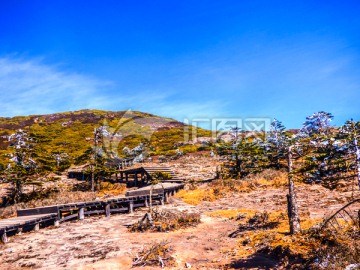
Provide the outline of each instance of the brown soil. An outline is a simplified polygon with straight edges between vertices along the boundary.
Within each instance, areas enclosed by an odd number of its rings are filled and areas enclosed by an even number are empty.
[[[0,269],[131,269],[132,260],[143,246],[151,245],[154,241],[168,240],[173,251],[172,255],[175,259],[178,266],[166,269],[185,269],[185,263],[191,264],[192,269],[222,269],[236,259],[234,251],[237,242],[236,238],[230,238],[229,234],[237,229],[237,222],[223,218],[209,217],[203,213],[223,209],[250,209],[262,211],[285,210],[286,206],[285,198],[286,188],[282,187],[263,190],[257,190],[247,193],[240,193],[212,202],[204,202],[196,206],[188,205],[177,199],[171,198],[172,203],[165,206],[164,208],[191,211],[196,211],[202,213],[202,222],[198,226],[167,233],[132,233],[128,232],[127,226],[135,222],[145,213],[144,209],[131,214],[114,215],[109,219],[101,216],[88,218],[81,222],[62,223],[60,227],[47,228],[36,232],[25,233],[20,236],[11,237],[8,244],[0,246]],[[352,191],[329,191],[320,186],[297,185],[299,205],[302,217],[321,218],[325,215],[329,214],[352,198]],[[235,266],[239,269],[256,269],[266,265],[274,265],[274,262],[265,257],[260,257],[248,262],[243,261],[241,265]],[[155,269],[151,266],[142,269]],[[357,190],[355,197],[360,195]]]

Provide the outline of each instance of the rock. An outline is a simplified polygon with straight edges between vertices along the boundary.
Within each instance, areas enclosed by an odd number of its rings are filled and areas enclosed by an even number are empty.
[[[352,264],[348,265],[345,269],[346,270],[353,270],[358,269],[359,266],[360,268],[360,264]]]
[[[192,267],[191,264],[187,263],[185,263],[185,268],[189,268],[190,269]]]

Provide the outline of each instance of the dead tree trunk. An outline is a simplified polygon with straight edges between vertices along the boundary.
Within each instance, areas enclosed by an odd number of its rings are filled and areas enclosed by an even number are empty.
[[[92,164],[91,167],[91,191],[94,192],[95,190],[95,184],[94,169]]]
[[[152,184],[150,188],[149,195],[150,195],[149,198],[149,212],[152,213],[152,197],[154,185]]]
[[[360,150],[358,146],[358,141],[356,137],[356,135],[354,139],[354,143],[356,158],[356,165],[357,169],[358,185],[360,189]]]
[[[292,172],[293,171],[292,166],[293,166],[292,161],[293,161],[292,154],[292,146],[290,146],[288,150],[288,182],[289,192],[287,195],[288,216],[289,220],[290,230],[290,234],[296,234],[300,232],[300,221],[297,204],[294,184]]]

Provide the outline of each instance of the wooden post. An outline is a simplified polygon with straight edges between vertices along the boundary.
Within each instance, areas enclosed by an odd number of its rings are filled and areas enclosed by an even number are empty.
[[[94,192],[95,190],[95,181],[93,168],[91,165],[91,171],[92,169],[91,174],[91,191]]]
[[[141,183],[144,184],[145,182],[144,171],[142,171],[141,174]]]
[[[4,233],[1,235],[1,240],[4,244],[8,243],[8,238],[6,232],[2,232]]]
[[[145,199],[145,207],[148,207],[149,205],[148,201],[149,200]]]
[[[176,190],[172,190],[171,194],[172,192],[172,196],[175,196],[176,192]]]
[[[22,232],[23,228],[19,227],[17,230],[17,234],[20,235],[22,235]]]
[[[133,213],[134,202],[132,201],[130,201],[129,204],[129,213]]]
[[[134,175],[135,186],[137,187],[138,185],[138,175],[136,172]]]
[[[105,213],[106,217],[108,217],[109,218],[111,214],[110,204],[106,204],[105,209]]]
[[[164,192],[164,203],[168,203],[169,199],[169,193],[168,192]]]
[[[83,207],[79,209],[78,215],[78,219],[80,220],[84,220],[84,208]]]
[[[57,227],[61,226],[60,225],[60,223],[58,219],[57,218],[54,222],[54,226]]]
[[[161,206],[162,205],[164,205],[164,199],[163,195],[160,199]]]
[[[37,222],[34,226],[34,230],[37,231],[39,231],[40,227],[40,224],[38,223]]]

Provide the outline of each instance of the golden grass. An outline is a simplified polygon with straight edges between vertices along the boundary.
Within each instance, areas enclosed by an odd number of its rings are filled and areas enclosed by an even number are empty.
[[[260,173],[250,175],[242,179],[237,180],[227,179],[221,180],[217,180],[212,182],[211,187],[214,189],[215,195],[225,196],[227,194],[233,192],[250,192],[257,189],[278,188],[287,186],[288,182],[287,172],[278,171],[270,169],[268,169]]]
[[[248,218],[252,215],[254,215],[256,211],[251,209],[228,209],[226,210],[218,210],[210,212],[206,212],[205,214],[212,217],[219,217],[224,218],[233,219],[237,217],[241,214],[245,217]]]
[[[190,190],[182,190],[178,192],[176,196],[181,199],[185,202],[192,205],[197,205],[203,201],[207,201],[211,202],[223,197],[230,195],[237,192],[250,192],[256,189],[278,188],[287,185],[287,174],[284,172],[273,170],[268,169],[258,174],[252,175],[240,180],[227,179],[217,180],[214,181],[206,187],[202,188],[198,188],[194,183],[190,183]]]
[[[285,249],[289,248],[289,250],[295,254],[301,254],[305,257],[308,252],[316,247],[319,243],[309,238],[305,231],[295,236],[289,235],[289,225],[286,212],[282,211],[273,211],[268,213],[268,224],[277,223],[277,226],[263,229],[245,230],[238,235],[238,246],[234,249],[222,251],[234,255],[239,258],[245,258],[253,254],[258,251],[259,247],[263,247],[266,246],[273,249],[279,246],[283,247]],[[239,226],[247,224],[250,218],[256,217],[255,216],[260,213],[253,209],[230,209],[226,210],[220,210],[204,213],[213,217],[220,217],[233,219],[243,213],[243,218],[238,221]],[[306,230],[320,222],[320,219],[308,219],[301,222],[302,229]]]
[[[106,196],[116,196],[125,194],[127,187],[126,189],[126,184],[122,184],[118,183],[113,184],[109,182],[101,182],[100,186],[100,190],[98,191],[97,196],[101,197]]]
[[[310,237],[307,231],[309,229],[315,225],[319,224],[323,220],[319,219],[302,219],[301,224],[302,232],[296,235],[289,235],[289,225],[286,212],[282,211],[274,211],[269,213],[268,223],[278,222],[278,225],[273,228],[252,230],[246,230],[239,235],[239,238],[237,252],[237,256],[244,258],[253,254],[261,247],[267,247],[272,250],[280,246],[284,250],[288,250],[293,254],[301,255],[304,259],[308,257],[310,251],[315,249],[319,244],[320,246],[319,240]],[[245,224],[247,220],[241,220],[238,224]]]
[[[204,189],[186,190],[180,190],[176,195],[177,198],[181,198],[184,202],[193,205],[197,205],[204,201],[215,201],[217,198],[214,193],[213,189],[209,188],[208,189]]]
[[[315,219],[306,219],[302,218],[300,223],[301,225],[301,229],[304,230],[308,230],[313,227],[323,222],[323,219],[319,218]]]
[[[271,169],[267,169],[260,173],[250,175],[244,178],[244,182],[250,184],[248,185],[254,186],[258,188],[263,188],[272,187],[276,188],[284,186],[287,186],[288,182],[288,174],[285,172]]]

